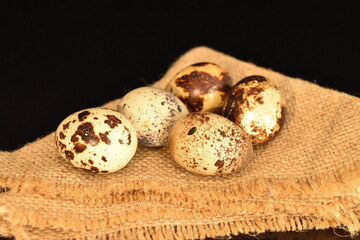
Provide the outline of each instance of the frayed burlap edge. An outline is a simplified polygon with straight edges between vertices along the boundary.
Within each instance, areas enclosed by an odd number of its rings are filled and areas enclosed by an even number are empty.
[[[320,193],[324,188],[340,192],[337,200],[331,199],[332,205],[324,204],[316,207],[312,206],[312,214],[302,216],[262,217],[228,221],[223,216],[222,221],[216,222],[210,218],[208,223],[195,225],[183,223],[179,224],[173,222],[165,223],[150,222],[142,227],[134,227],[124,228],[104,235],[84,234],[96,226],[101,225],[101,220],[93,222],[88,226],[86,222],[79,223],[79,227],[56,221],[56,219],[51,219],[53,226],[62,226],[63,230],[75,231],[74,239],[192,239],[243,234],[257,234],[269,231],[302,231],[312,229],[343,228],[354,236],[360,231],[360,210],[358,188],[360,182],[359,177],[358,164],[351,171],[356,170],[354,175],[349,176],[347,172],[351,169],[344,169],[340,172],[318,176],[311,185],[307,180],[289,179],[286,185],[274,182],[270,179],[255,182],[251,185],[239,185],[234,188],[230,188],[221,193],[211,192],[205,192],[200,196],[194,196],[186,193],[185,189],[176,192],[158,188],[158,185],[140,181],[128,186],[116,188],[117,192],[133,196],[129,201],[138,202],[158,202],[167,203],[167,199],[179,199],[179,203],[187,198],[194,200],[205,198],[210,202],[219,198],[218,194],[230,198],[237,196],[251,197],[262,193],[269,181],[273,191],[277,191],[278,196],[295,191],[305,199],[311,200],[311,195]],[[15,235],[19,239],[28,239],[22,227],[28,225],[42,227],[48,227],[49,220],[36,213],[25,217],[20,213],[0,206],[0,229],[2,234],[7,233],[6,236]],[[8,187],[13,194],[35,193],[48,198],[71,198],[71,192],[77,192],[68,189],[67,193],[63,193],[64,186],[51,186],[53,190],[51,194],[47,191],[47,184],[35,179],[20,179],[8,178],[3,184],[4,192]],[[83,197],[86,204],[97,204],[101,201],[109,202],[108,196],[103,196],[100,192],[87,190],[87,192],[93,196],[97,194],[95,198]],[[341,190],[345,188],[353,188],[355,194],[351,196],[341,196]],[[200,204],[196,205],[197,201],[184,201],[192,204],[186,207],[207,210]],[[269,204],[268,208],[286,208],[280,204]],[[23,185],[24,182],[33,184]],[[90,199],[97,199],[94,203]],[[246,209],[246,203],[242,206]],[[176,201],[171,203],[176,205]]]
[[[266,232],[293,231],[303,231],[311,229],[321,230],[329,228],[342,228],[350,233],[353,238],[358,230],[358,214],[349,211],[347,215],[352,217],[342,217],[340,213],[349,209],[343,208],[342,204],[334,203],[340,211],[334,213],[327,219],[308,216],[287,216],[270,218],[256,217],[246,219],[227,221],[216,221],[209,219],[207,223],[194,225],[193,224],[170,222],[149,222],[140,227],[127,227],[121,226],[117,229],[98,235],[93,231],[91,231],[91,227],[98,224],[102,225],[100,221],[94,222],[90,225],[82,225],[85,231],[76,231],[69,229],[65,232],[68,237],[65,239],[76,239],[80,240],[99,239],[144,239],[148,240],[159,239],[203,239],[209,237],[214,238],[242,234],[246,234],[255,235]],[[29,239],[23,228],[14,229],[14,223],[24,224],[27,223],[33,226],[36,222],[41,229],[41,222],[47,220],[34,218],[34,216],[29,220],[18,214],[7,215],[7,212],[0,208],[0,214],[7,217],[2,219],[8,221],[8,226],[4,226],[0,225],[2,231],[7,230],[9,234],[7,236],[15,235],[17,240]],[[52,228],[57,235],[51,236],[47,239],[64,239],[61,231],[56,231],[56,227]],[[54,222],[54,227],[57,224],[64,225],[64,223],[58,223]],[[347,227],[338,223],[340,222],[347,224]],[[116,219],[111,220],[116,222]]]

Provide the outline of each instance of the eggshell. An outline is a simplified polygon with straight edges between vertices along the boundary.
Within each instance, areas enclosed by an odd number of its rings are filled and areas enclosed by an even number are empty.
[[[131,91],[124,96],[117,108],[118,111],[126,116],[133,124],[137,132],[139,144],[146,146],[153,147],[163,146],[167,144],[170,129],[175,122],[177,120],[188,113],[187,107],[174,95],[162,89],[151,87],[141,87]]]
[[[169,150],[174,160],[181,166],[191,172],[204,175],[214,175],[227,174],[239,170],[251,157],[253,152],[253,148],[249,137],[239,126],[227,119],[219,115],[208,112],[199,112],[195,113],[191,113],[177,121],[173,126],[170,132],[169,139]]]
[[[126,166],[135,154],[138,144],[136,131],[129,120],[119,112],[110,109],[100,108],[89,108],[73,113],[61,122],[56,131],[56,145],[60,154],[68,161],[76,167],[88,170],[92,172],[101,174],[114,172]]]
[[[172,78],[166,86],[166,90],[172,93],[185,103],[190,112],[214,112],[221,113],[221,110],[225,102],[226,93],[230,90],[231,79],[226,70],[213,63],[205,62],[193,64],[183,69]]]
[[[260,145],[274,138],[281,131],[285,117],[285,111],[286,107],[284,98],[276,86],[263,76],[253,75],[243,79],[234,85],[227,95],[226,103],[223,110],[223,116],[238,124],[246,133],[250,135],[253,145]]]

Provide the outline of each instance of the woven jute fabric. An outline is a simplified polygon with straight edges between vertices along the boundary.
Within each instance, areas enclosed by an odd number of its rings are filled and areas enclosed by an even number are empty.
[[[357,97],[319,86],[314,83],[290,77],[237,59],[206,47],[197,47],[188,51],[173,63],[161,79],[152,85],[163,89],[171,77],[184,67],[197,62],[212,62],[220,65],[230,73],[234,83],[247,76],[256,74],[266,76],[274,82],[285,97],[287,105],[287,114],[283,130],[272,141],[254,148],[254,155],[249,164],[238,172],[223,176],[203,176],[190,173],[180,167],[172,160],[167,147],[155,148],[139,146],[135,156],[126,167],[115,173],[107,175],[98,175],[73,167],[60,156],[55,147],[54,132],[13,152],[0,152],[0,235],[15,236],[17,240],[26,239],[197,239],[243,233],[255,234],[270,231],[299,231],[337,227],[344,228],[354,235],[360,231],[360,101]],[[121,97],[104,105],[115,109]]]

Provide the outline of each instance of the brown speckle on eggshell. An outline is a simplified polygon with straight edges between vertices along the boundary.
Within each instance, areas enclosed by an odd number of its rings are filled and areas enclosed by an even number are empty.
[[[135,154],[137,147],[137,135],[135,130],[130,121],[120,113],[111,109],[101,108],[90,108],[72,114],[65,119],[60,124],[55,134],[56,144],[59,152],[62,156],[76,167],[88,170],[92,172],[101,174],[114,172],[126,166]]]
[[[216,64],[208,62],[199,62],[191,65],[183,69],[172,78],[166,86],[166,90],[172,93],[184,102],[190,112],[216,112],[220,113],[225,101],[226,94],[230,89],[231,79],[227,71]]]
[[[181,166],[191,172],[203,175],[218,175],[231,173],[240,169],[251,158],[253,151],[250,139],[244,131],[237,125],[231,121],[219,115],[208,112],[191,113],[177,121],[171,129],[169,137],[169,150],[174,160]]]
[[[227,95],[226,102],[223,111],[223,116],[238,124],[250,137],[253,145],[259,145],[269,141],[279,133],[284,123],[286,106],[284,98],[276,86],[267,79],[266,77],[258,75],[252,75],[241,80],[234,85]]]

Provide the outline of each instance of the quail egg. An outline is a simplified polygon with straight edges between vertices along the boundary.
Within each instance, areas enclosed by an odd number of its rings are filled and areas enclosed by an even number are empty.
[[[73,113],[62,121],[58,127],[55,134],[56,138],[56,145],[58,150],[62,157],[78,168],[86,169],[92,172],[102,174],[115,172],[126,166],[133,157],[136,151],[138,142],[136,132],[130,121],[120,113],[111,109],[99,108],[89,108]]]
[[[245,78],[236,83],[229,92],[227,96],[226,103],[223,109],[223,116],[239,125],[246,133],[250,135],[253,145],[260,145],[274,138],[280,131],[283,125],[285,117],[285,101],[278,88],[265,77],[257,75],[253,75]]]
[[[185,103],[190,112],[212,112],[221,113],[221,110],[225,102],[226,93],[230,90],[231,79],[226,70],[216,64],[208,62],[199,62],[191,65],[183,69],[172,78],[166,86],[166,90],[172,93],[178,97]]]
[[[162,89],[151,87],[141,87],[131,91],[125,95],[119,104],[117,110],[129,119],[136,129],[138,138],[139,144],[150,147],[156,147],[163,146],[167,144],[170,129],[175,122],[177,120],[188,113],[187,107],[174,95]]]
[[[176,122],[171,129],[169,137],[169,150],[172,157],[179,165],[191,172],[203,175],[216,175],[227,174],[239,170],[251,157],[253,152],[253,148],[249,137],[240,127],[231,121],[217,114],[208,112],[197,112],[190,113]]]

